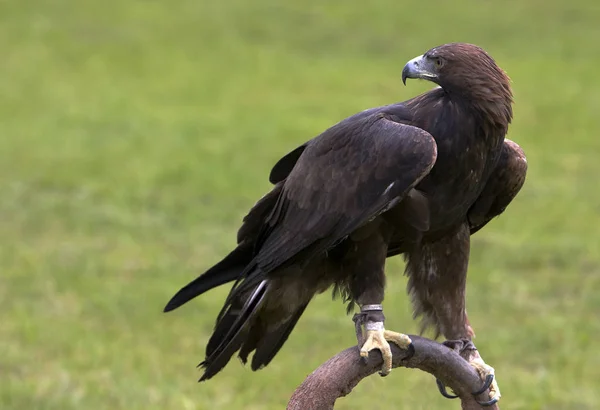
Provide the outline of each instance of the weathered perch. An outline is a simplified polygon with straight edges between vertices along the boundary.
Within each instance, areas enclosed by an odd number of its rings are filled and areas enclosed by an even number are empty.
[[[489,407],[484,407],[477,403],[476,399],[471,393],[480,390],[483,383],[474,368],[467,363],[466,359],[471,355],[478,354],[469,341],[456,342],[453,350],[444,345],[422,337],[410,335],[415,349],[415,354],[407,359],[407,352],[390,343],[393,355],[393,367],[417,368],[433,375],[442,381],[458,395],[463,410],[478,410],[489,409],[496,410],[500,407],[496,404]],[[381,354],[374,350],[366,363],[360,356],[358,347],[354,346],[343,351],[330,359],[310,374],[296,390],[288,403],[287,410],[328,410],[333,409],[336,400],[349,394],[356,385],[364,378],[380,370],[382,363]],[[477,397],[482,402],[488,400],[488,390]],[[432,382],[431,388],[436,388]]]

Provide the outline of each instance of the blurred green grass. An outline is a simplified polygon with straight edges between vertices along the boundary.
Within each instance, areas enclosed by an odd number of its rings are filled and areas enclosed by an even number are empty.
[[[25,0],[0,3],[0,187],[0,409],[280,409],[303,378],[323,361],[354,342],[352,324],[341,303],[323,294],[312,303],[289,340],[271,366],[255,374],[234,360],[219,377],[198,386],[195,364],[202,359],[204,346],[227,289],[218,290],[167,316],[160,311],[176,289],[217,261],[232,247],[241,217],[268,188],[267,173],[280,156],[345,116],[369,107],[410,98],[432,85],[414,82],[402,88],[399,74],[405,61],[440,43],[465,40],[485,47],[514,80],[515,120],[508,135],[525,149],[530,164],[527,185],[506,213],[474,237],[468,289],[468,310],[483,357],[496,368],[503,395],[503,407],[513,409],[595,409],[600,402],[600,358],[596,344],[600,334],[600,195],[598,188],[600,142],[599,5],[593,1],[440,1],[401,3],[389,0],[321,2],[317,1],[231,0],[216,2],[185,0],[116,2]],[[439,409],[457,406],[438,395],[431,375],[399,369],[386,379],[371,376],[335,407],[340,409],[379,408]],[[417,331],[406,296],[400,258],[388,264],[387,326],[409,333]]]

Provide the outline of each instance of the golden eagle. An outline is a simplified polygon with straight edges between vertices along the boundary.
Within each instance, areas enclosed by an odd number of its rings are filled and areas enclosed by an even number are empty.
[[[362,356],[367,356],[370,350],[379,349],[384,359],[381,375],[389,373],[391,366],[390,340],[405,349],[413,349],[409,336],[385,330],[382,306],[385,282],[384,264],[387,257],[403,253],[407,261],[408,290],[414,307],[414,316],[422,318],[423,329],[430,327],[449,340],[473,338],[465,306],[465,288],[471,236],[504,210],[524,184],[527,166],[525,156],[517,144],[505,138],[512,115],[513,98],[508,76],[482,48],[471,44],[451,43],[433,48],[408,62],[402,72],[402,79],[415,78],[432,81],[440,86],[407,101],[366,110],[341,121],[285,156],[275,165],[270,175],[274,188],[256,203],[245,218],[239,231],[237,247],[220,262],[179,291],[166,305],[165,311],[170,311],[214,287],[234,281],[207,345],[201,380],[207,380],[219,372],[236,352],[244,363],[254,350],[250,368],[256,370],[269,364],[288,337],[313,296],[332,287],[349,302],[349,311],[355,303],[360,307],[360,318],[366,332],[364,343],[359,342]],[[479,357],[471,363],[487,381],[483,388],[490,386],[494,370]],[[499,399],[500,393],[494,380],[490,388],[490,405]]]

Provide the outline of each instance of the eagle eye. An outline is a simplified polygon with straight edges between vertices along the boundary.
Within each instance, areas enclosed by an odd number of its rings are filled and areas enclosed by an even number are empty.
[[[443,67],[445,62],[441,57],[436,57],[434,60],[434,64],[437,69],[439,69]]]

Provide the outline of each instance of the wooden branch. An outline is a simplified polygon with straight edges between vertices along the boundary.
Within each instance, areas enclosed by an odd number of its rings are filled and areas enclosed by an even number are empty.
[[[415,349],[415,354],[405,361],[407,352],[390,343],[393,356],[393,367],[417,368],[432,374],[446,384],[459,398],[463,410],[498,410],[498,405],[483,407],[478,404],[471,392],[477,392],[482,386],[482,381],[474,369],[466,360],[469,356],[478,354],[468,340],[456,342],[452,349],[446,346],[422,337],[410,335]],[[288,403],[287,410],[332,410],[336,400],[349,394],[356,385],[364,378],[380,370],[383,361],[380,353],[376,350],[371,353],[367,362],[360,357],[358,347],[354,346],[347,349],[334,356],[308,376],[296,390]],[[489,396],[487,391],[476,398],[481,401],[487,401]],[[436,389],[433,380],[431,388]]]

